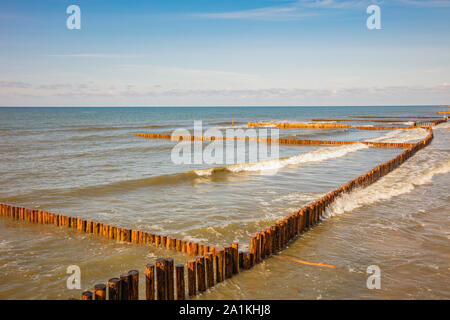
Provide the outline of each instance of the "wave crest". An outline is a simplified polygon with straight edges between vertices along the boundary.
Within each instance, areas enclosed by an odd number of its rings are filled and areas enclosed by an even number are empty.
[[[358,189],[348,194],[344,194],[334,201],[332,205],[326,209],[323,217],[326,218],[352,211],[358,208],[375,203],[379,201],[387,200],[411,192],[418,186],[430,183],[435,175],[450,173],[450,160],[448,160],[435,167],[427,169],[414,176],[409,170],[402,170],[398,172],[394,172],[375,183],[374,184],[362,189]]]
[[[358,143],[356,144],[347,145],[336,147],[325,147],[314,151],[285,158],[268,160],[252,163],[245,163],[230,165],[222,167],[196,170],[194,172],[199,176],[208,176],[218,172],[228,171],[233,173],[248,172],[274,171],[286,167],[286,166],[297,165],[304,163],[325,161],[329,159],[342,157],[350,153],[369,148],[367,145]]]

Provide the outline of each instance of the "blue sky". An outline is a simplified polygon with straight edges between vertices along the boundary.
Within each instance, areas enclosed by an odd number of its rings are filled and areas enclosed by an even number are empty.
[[[78,106],[279,105],[385,105],[450,104],[450,0],[396,0],[382,1],[360,0],[310,0],[288,1],[279,0],[221,1],[208,0],[172,1],[38,0],[0,1],[0,106]],[[81,30],[66,29],[66,8],[73,3],[81,7]],[[381,30],[367,30],[367,6],[374,3],[381,7]]]

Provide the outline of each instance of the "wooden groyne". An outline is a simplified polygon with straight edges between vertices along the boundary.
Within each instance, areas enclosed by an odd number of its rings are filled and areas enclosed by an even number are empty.
[[[94,286],[93,291],[84,291],[81,295],[81,300],[185,300],[187,296],[191,298],[197,295],[204,292],[218,283],[222,282],[239,272],[240,267],[239,262],[239,253],[237,243],[216,252],[208,252],[189,261],[185,264],[180,264],[174,265],[174,259],[170,258],[159,258],[152,264],[145,265],[145,297],[140,297],[139,290],[139,280],[140,274],[138,270],[131,270],[122,274],[118,277],[110,278],[106,283],[100,283]]]
[[[306,123],[279,123],[267,122],[259,123],[249,122],[247,127],[276,127],[280,129],[352,129],[350,128],[361,130],[384,130],[407,129],[412,129],[412,126],[391,126],[387,127],[383,126],[353,126],[345,124],[327,123],[316,123],[312,124]]]
[[[41,210],[36,210],[4,204],[0,204],[0,216],[7,217],[32,223],[45,224],[74,229],[82,232],[95,234],[109,239],[140,244],[146,244],[177,251],[197,258],[187,263],[187,280],[189,291],[187,296],[192,297],[221,282],[235,274],[239,273],[239,255],[238,244],[234,243],[221,249],[201,243],[176,239],[166,235],[159,235],[141,231],[112,226],[99,222],[85,220],[81,218],[66,216]],[[174,300],[173,291],[177,292],[177,299],[184,299],[186,295],[184,283],[185,265],[177,265],[174,272],[172,257],[156,260],[156,265],[146,265],[146,300]],[[106,285],[102,283],[95,286],[93,291],[86,291],[82,293],[81,300],[105,300],[108,295],[108,300],[139,300],[139,294],[138,286],[139,280],[139,271],[132,270],[108,281],[108,294],[106,294]]]
[[[284,145],[296,145],[300,146],[307,145],[341,145],[364,144],[371,147],[384,148],[408,148],[414,145],[413,144],[405,143],[373,142],[363,141],[345,141],[323,140],[288,139],[286,138],[273,139],[267,138],[237,137],[226,137],[204,136],[187,136],[164,134],[157,134],[153,133],[143,134],[138,133],[136,136],[151,139],[165,139],[175,141],[204,141],[227,140],[242,140],[269,143],[276,143]]]
[[[450,114],[450,107],[448,106],[446,107],[442,107],[442,110],[437,112],[437,114]]]
[[[375,182],[395,169],[420,150],[430,144],[433,138],[432,126],[427,126],[429,132],[426,138],[415,144],[403,144],[369,143],[375,146],[379,145],[394,146],[407,149],[394,158],[370,170],[295,212],[283,218],[276,223],[251,236],[248,251],[239,251],[239,245],[235,243],[219,248],[200,243],[176,239],[166,235],[158,235],[136,230],[111,226],[100,222],[85,220],[81,218],[61,215],[40,210],[35,210],[0,203],[0,216],[41,224],[47,224],[99,235],[109,239],[151,245],[185,253],[196,258],[184,264],[174,265],[174,258],[160,258],[153,264],[145,265],[145,300],[181,300],[204,292],[215,285],[228,279],[244,270],[250,269],[258,263],[284,249],[286,245],[319,222],[326,209],[340,196],[357,188],[363,188]],[[111,278],[106,282],[95,285],[92,291],[84,291],[81,296],[81,300],[136,300],[144,297],[139,297],[139,271],[133,269],[115,278]],[[172,135],[149,134],[153,137],[174,139]],[[186,137],[178,136],[177,140],[196,139],[192,136]],[[213,140],[217,137],[196,137]],[[347,144],[360,142],[341,142]],[[144,133],[137,135],[147,137]]]
[[[193,256],[202,255],[208,252],[216,252],[217,248],[200,243],[191,241],[176,239],[170,236],[154,234],[148,232],[131,229],[112,226],[101,222],[85,220],[78,217],[73,217],[52,213],[42,210],[36,210],[4,204],[0,204],[0,215],[3,216],[32,223],[53,225],[59,227],[75,229],[81,232],[95,234],[113,240],[128,242],[139,244],[148,244],[157,247],[169,249],[184,253]]]
[[[351,128],[351,126],[346,124],[319,123],[288,123],[266,122],[258,123],[254,122],[248,122],[248,127],[276,127],[282,129],[342,129]]]
[[[244,265],[244,269],[248,269],[259,262],[273,254],[283,249],[288,243],[319,222],[327,207],[333,203],[335,199],[345,193],[349,193],[353,190],[357,188],[365,187],[375,182],[395,169],[412,156],[418,151],[430,144],[433,138],[433,133],[430,127],[428,136],[423,140],[415,144],[404,151],[393,159],[378,166],[338,188],[328,193],[319,199],[284,218],[275,224],[257,233],[250,237],[250,250],[243,253]]]
[[[441,120],[436,120],[424,121],[414,122],[412,126],[413,128],[422,127],[432,127],[438,125],[438,124],[447,122],[447,120],[443,119],[439,119]]]
[[[378,120],[360,119],[313,119],[310,121],[317,122],[366,122],[385,123],[396,123],[409,122],[412,120],[396,120],[398,119],[392,120]]]
[[[350,118],[372,119],[441,119],[440,117],[418,116],[410,116],[412,117],[404,116],[347,116]]]
[[[353,126],[344,124],[328,123],[316,123],[312,124],[306,123],[283,123],[265,122],[259,123],[249,122],[247,127],[276,127],[280,129],[334,129],[351,128],[359,130],[387,130],[410,129],[415,129],[419,127],[425,127],[434,126],[438,124],[446,121],[444,118],[439,120],[432,120],[420,122],[416,122],[409,126]]]
[[[352,126],[352,128],[359,130],[392,130],[407,129],[405,130],[411,129],[415,129],[414,127],[410,126],[388,126],[390,127],[382,126]]]

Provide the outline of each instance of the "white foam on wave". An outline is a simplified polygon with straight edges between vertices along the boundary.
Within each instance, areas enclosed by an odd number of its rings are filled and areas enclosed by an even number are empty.
[[[423,169],[421,162],[404,168],[399,168],[368,187],[362,189],[358,189],[348,194],[344,194],[335,200],[332,205],[327,208],[323,216],[325,218],[348,212],[366,205],[369,205],[379,201],[387,200],[411,192],[418,186],[430,183],[435,175],[450,173],[450,160],[448,159],[438,164],[434,167]]]
[[[271,200],[271,202],[283,202],[288,201],[305,202],[310,202],[319,199],[324,196],[324,193],[317,193],[297,192],[292,192],[294,193],[290,193],[283,195],[278,196]]]
[[[248,126],[246,125],[236,125],[234,126],[223,126],[214,127],[212,128],[220,130],[233,129],[248,129]]]
[[[268,171],[272,172],[279,169],[286,167],[286,166],[297,165],[304,163],[325,161],[325,160],[342,157],[353,152],[369,148],[365,145],[360,143],[347,145],[336,147],[326,147],[310,152],[280,159],[267,160],[253,163],[244,163],[226,166],[227,167],[195,170],[195,173],[200,176],[208,176],[219,170],[224,170],[235,173],[244,172],[261,172]]]
[[[426,138],[428,134],[428,130],[421,128],[415,129],[399,129],[391,131],[380,137],[372,139],[366,141],[373,142],[385,142],[400,143],[404,143],[409,141],[422,140]]]
[[[4,240],[0,240],[0,248],[3,249],[8,248],[10,247],[9,243],[10,245],[11,241]]]
[[[387,122],[387,124],[393,125],[397,125],[401,124],[410,126],[414,124],[414,121],[405,121],[403,122]]]

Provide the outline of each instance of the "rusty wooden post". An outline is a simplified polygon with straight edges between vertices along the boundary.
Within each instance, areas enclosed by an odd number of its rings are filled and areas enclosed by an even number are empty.
[[[249,252],[247,251],[245,252],[243,252],[243,267],[246,271],[247,270],[251,268],[251,256]]]
[[[91,291],[86,291],[82,293],[82,300],[93,300],[93,295]]]
[[[273,235],[272,230],[271,228],[267,228],[266,231],[266,237],[267,243],[266,252],[266,256],[268,256],[272,255],[273,251]]]
[[[277,229],[276,225],[272,225],[270,229],[271,229],[271,235],[272,237],[271,242],[272,240],[271,247],[271,252],[272,254],[276,252],[278,249],[278,236]]]
[[[176,274],[177,294],[177,300],[185,300],[185,285],[184,270],[184,266],[183,264],[180,264],[176,265]]]
[[[148,233],[148,235],[149,243],[155,246],[156,246],[156,235],[155,235]]]
[[[255,236],[251,236],[250,239],[250,253],[253,254],[252,258],[250,262],[251,266],[252,266],[256,263],[255,256],[256,258],[256,253],[257,243],[256,238]]]
[[[205,255],[206,273],[206,278],[207,286],[210,287],[214,286],[214,270],[213,259],[213,255],[211,252],[207,252]]]
[[[293,235],[291,235],[295,238],[298,234],[298,229],[299,215],[297,211],[296,213],[294,213],[292,217],[293,221],[293,229],[292,231]]]
[[[190,253],[194,256],[197,256],[199,251],[199,247],[198,243],[191,243],[191,248],[192,252]]]
[[[260,252],[261,259],[264,259],[266,255],[267,241],[266,235],[265,231],[261,231],[263,232],[260,232],[261,250],[261,254]]]
[[[286,245],[292,238],[292,233],[293,227],[292,229],[293,223],[292,217],[291,215],[286,218],[285,217],[286,233]],[[262,240],[263,235],[261,233],[261,242],[263,242],[263,238]]]
[[[232,269],[233,273],[235,274],[239,273],[239,247],[238,243],[234,243],[231,245],[232,249],[232,262],[233,260]]]
[[[283,230],[280,222],[276,224],[276,229],[277,237],[276,242],[277,240],[277,249],[280,250],[283,248],[282,241],[283,240],[282,236],[282,232]]]
[[[96,284],[94,288],[94,294],[95,300],[106,300],[106,285],[104,284]]]
[[[188,293],[190,297],[192,297],[196,295],[196,261],[189,261],[188,264]]]
[[[216,280],[218,283],[223,281],[224,279],[224,258],[225,252],[224,250],[220,250],[218,251],[217,251],[215,259],[216,261]]]
[[[86,233],[93,233],[92,222],[90,221],[86,221]]]
[[[278,223],[279,227],[279,235],[280,233],[279,241],[279,245],[280,251],[285,245],[285,225],[284,221],[281,221]]]
[[[167,300],[174,300],[174,260],[171,258],[167,258],[166,261],[167,266],[166,273]]]
[[[130,300],[139,300],[139,271],[137,270],[131,270],[127,273],[130,277]]]
[[[131,276],[127,273],[128,274],[124,274],[120,275],[121,286],[120,287],[121,289],[120,300],[130,300],[130,290]]]
[[[192,255],[192,243],[190,241],[186,241],[186,252],[188,255]]]
[[[160,258],[156,260],[156,268],[157,288],[157,299],[160,300],[167,300],[166,295],[166,266],[165,259]]]
[[[303,209],[299,211],[299,220],[300,218],[299,225],[299,234],[303,232],[305,229],[305,212]]]
[[[120,298],[120,280],[117,278],[111,278],[108,282],[108,299],[111,300],[119,300]]]
[[[255,255],[256,253],[255,260],[256,262],[260,262],[261,258],[261,240],[260,233],[256,233],[255,235],[256,239],[256,250]]]
[[[196,260],[197,268],[197,278],[198,290],[200,293],[205,291],[206,289],[205,269],[205,260],[203,256],[198,256]]]
[[[225,279],[231,278],[232,277],[233,269],[233,259],[232,248],[231,246],[227,246],[223,249],[225,249]]]
[[[304,212],[304,230],[302,231],[306,231],[310,226],[310,217],[309,206],[307,206],[303,208]]]
[[[320,201],[321,200],[315,202],[315,223],[317,224],[319,221],[319,213]]]
[[[146,267],[145,272],[146,292],[146,300],[155,300],[155,277],[154,272],[155,266],[152,264],[147,264]]]
[[[81,218],[77,218],[77,230],[81,231],[85,231],[83,229],[83,220]],[[94,294],[95,296],[95,293]]]

